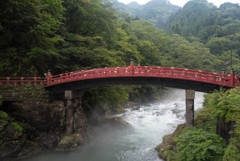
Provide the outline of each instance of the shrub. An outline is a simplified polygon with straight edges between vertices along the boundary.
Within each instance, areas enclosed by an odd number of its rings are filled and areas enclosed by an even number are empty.
[[[240,149],[239,145],[235,145],[239,142],[235,139],[233,137],[230,142],[230,143],[225,151],[223,158],[224,161],[239,161],[240,159]]]
[[[17,122],[12,122],[11,125],[14,126],[15,130],[20,132],[24,130],[23,129]]]
[[[6,112],[0,111],[0,119],[7,119],[8,118],[8,114]]]
[[[222,138],[221,139],[218,135],[199,129],[194,128],[186,131],[175,139],[178,145],[177,149],[178,151],[178,160],[183,161],[202,161],[209,160],[213,161],[218,160],[223,156],[226,145]]]
[[[8,122],[6,119],[8,118],[8,114],[6,112],[0,111],[0,123],[7,124]]]

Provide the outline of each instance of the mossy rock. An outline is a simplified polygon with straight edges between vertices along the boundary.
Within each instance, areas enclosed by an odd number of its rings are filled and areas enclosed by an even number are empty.
[[[84,140],[81,134],[80,133],[76,133],[71,135],[66,135],[62,136],[62,137],[59,142],[58,146],[57,151],[63,151],[72,150],[78,148],[79,146],[80,145],[84,143]]]
[[[176,129],[172,134],[166,135],[163,138],[163,139],[162,143],[158,145],[155,149],[158,153],[159,157],[165,160],[170,161],[175,161],[176,159],[177,150],[176,149],[177,143],[175,142],[175,138],[181,134],[187,129],[186,124],[179,124]]]

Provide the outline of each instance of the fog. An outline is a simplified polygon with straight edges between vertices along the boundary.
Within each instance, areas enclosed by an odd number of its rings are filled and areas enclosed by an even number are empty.
[[[185,114],[185,90],[173,89],[169,89],[165,95],[156,102],[147,105],[143,105],[138,108],[129,108],[123,113],[116,115],[132,125],[128,128],[120,128],[107,126],[103,127],[101,131],[97,131],[96,134],[89,143],[78,150],[70,152],[48,154],[32,158],[26,161],[97,161],[161,161],[158,156],[154,148],[162,141],[162,137],[167,134],[173,132],[177,125],[185,122],[184,116]],[[203,93],[196,92],[195,105],[195,109],[202,108],[203,97]]]

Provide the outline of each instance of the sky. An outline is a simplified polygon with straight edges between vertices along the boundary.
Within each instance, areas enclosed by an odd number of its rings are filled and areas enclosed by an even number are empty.
[[[228,2],[235,3],[240,3],[240,0],[208,0],[208,2],[210,2],[219,7],[222,3]],[[190,0],[169,0],[172,4],[183,7],[185,3],[189,1]],[[139,3],[140,4],[144,4],[148,2],[149,1],[151,0],[117,0],[120,2],[127,4],[133,1],[135,1]]]

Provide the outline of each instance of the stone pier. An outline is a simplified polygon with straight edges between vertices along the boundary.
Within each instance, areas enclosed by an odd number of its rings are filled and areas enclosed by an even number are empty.
[[[81,107],[82,105],[82,98],[83,92],[81,90],[79,91],[66,90],[65,92],[66,108],[67,106],[66,111],[66,133],[67,135],[71,135],[73,133],[74,125],[74,121],[73,116],[74,112],[77,107]]]
[[[195,92],[196,91],[187,89],[186,92],[186,122],[187,126],[192,127],[194,124],[194,106]]]

